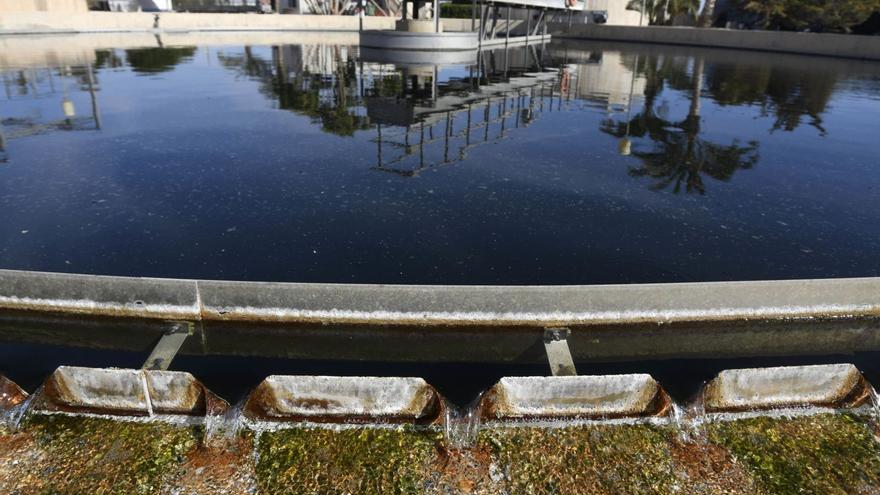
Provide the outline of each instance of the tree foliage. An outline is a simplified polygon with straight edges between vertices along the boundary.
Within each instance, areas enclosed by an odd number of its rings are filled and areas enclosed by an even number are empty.
[[[695,19],[700,13],[701,0],[644,0],[645,14],[650,25],[667,25],[671,24],[674,18],[680,15],[688,15]],[[627,5],[627,9],[641,12],[643,3],[643,0],[630,0]]]
[[[795,30],[799,31],[806,30],[817,32],[829,31],[834,32],[848,32],[851,27],[865,21],[873,13],[880,10],[880,0],[738,0],[739,7],[747,11],[756,13],[762,16],[765,29]]]

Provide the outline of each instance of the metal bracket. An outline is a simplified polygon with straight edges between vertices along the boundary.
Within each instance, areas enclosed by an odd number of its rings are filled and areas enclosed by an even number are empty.
[[[577,375],[576,370],[567,340],[571,333],[570,329],[566,328],[546,328],[544,334],[544,341],[545,349],[551,370],[553,376],[573,376]]]
[[[161,337],[153,349],[142,368],[148,370],[167,370],[185,340],[192,334],[193,324],[188,322],[173,322],[171,326]]]

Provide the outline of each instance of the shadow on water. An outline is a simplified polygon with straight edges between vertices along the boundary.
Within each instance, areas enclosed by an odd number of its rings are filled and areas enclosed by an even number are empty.
[[[410,376],[421,377],[434,386],[454,405],[464,408],[504,376],[549,376],[549,367],[543,364],[437,363],[406,363],[290,360],[254,357],[202,356],[181,355],[176,358],[171,369],[190,372],[216,393],[231,403],[237,402],[269,375],[390,376]],[[613,363],[579,362],[575,364],[580,375],[607,375],[637,373],[648,373],[658,380],[677,402],[686,402],[693,398],[703,384],[725,369],[840,363],[852,363],[861,370],[870,383],[880,383],[880,352],[842,355],[789,356],[713,359],[679,359]],[[95,350],[91,349],[15,344],[1,344],[0,349],[0,373],[7,376],[31,393],[60,365],[100,367],[140,368],[145,358],[143,353]]]

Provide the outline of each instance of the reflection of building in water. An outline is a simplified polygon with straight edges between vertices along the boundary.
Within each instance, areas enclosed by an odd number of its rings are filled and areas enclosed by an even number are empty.
[[[468,76],[440,83],[438,66],[400,68],[400,87],[397,94],[382,94],[381,90],[367,98],[367,114],[376,127],[377,163],[376,169],[404,176],[414,176],[426,169],[453,163],[464,159],[470,149],[478,145],[503,139],[514,129],[527,127],[544,110],[550,111],[571,95],[572,76],[567,67],[559,70],[542,70],[535,46],[499,54],[488,52],[479,55],[477,66],[468,69]]]
[[[7,154],[8,140],[59,130],[65,131],[76,130],[95,130],[101,128],[101,120],[96,93],[98,89],[91,64],[80,67],[64,67],[56,70],[50,69],[31,69],[11,70],[0,72],[0,78],[4,87],[6,100],[10,101],[23,99],[32,100],[53,100],[57,102],[55,108],[60,110],[61,116],[46,118],[42,115],[34,116],[31,112],[27,115],[0,115],[0,161],[6,162],[10,159]],[[74,91],[88,91],[90,96],[90,115],[80,115],[72,98]]]
[[[645,88],[646,80],[643,75],[634,75],[633,68],[625,63],[623,53],[614,51],[570,53],[562,50],[555,50],[553,54],[563,60],[567,58],[577,64],[575,69],[580,83],[576,96],[577,98],[599,103],[605,107],[608,112],[615,111],[628,106],[632,95],[643,95]]]
[[[355,131],[368,128],[369,124],[360,106],[360,99],[358,86],[359,76],[355,60],[347,47],[303,45],[295,47],[275,47],[272,51],[274,76],[271,81],[271,90],[277,95],[280,108],[294,111],[308,116],[320,123],[324,131],[343,136],[351,136]]]
[[[477,65],[434,66],[398,65],[360,61],[348,47],[298,45],[272,47],[270,60],[267,54],[245,47],[243,53],[218,52],[218,58],[224,66],[260,82],[260,91],[277,102],[279,108],[310,117],[326,132],[342,136],[351,136],[359,130],[376,129],[377,168],[407,176],[416,175],[420,170],[462,160],[470,149],[478,144],[503,139],[514,129],[528,126],[543,111],[558,109],[578,93],[580,81],[570,66],[551,70],[544,68],[545,49],[532,46],[480,53]],[[440,75],[451,72],[455,77]]]
[[[323,45],[284,45],[273,48],[276,61],[285,67],[291,73],[301,73],[306,72],[314,74],[322,74],[331,75],[337,72],[339,64],[344,64],[355,58],[351,47],[345,46]]]

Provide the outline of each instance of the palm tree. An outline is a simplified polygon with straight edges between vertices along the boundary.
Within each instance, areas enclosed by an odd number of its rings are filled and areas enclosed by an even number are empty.
[[[333,15],[338,15],[342,14],[351,8],[354,3],[350,0],[305,0],[304,4],[310,13],[314,14]]]
[[[705,4],[702,11],[698,24],[699,27],[710,27],[714,20],[714,14],[715,10],[716,0],[705,0]]]
[[[640,12],[644,16],[648,17],[648,24],[655,24],[656,22],[657,9],[663,2],[663,0],[630,0],[627,5],[626,9]]]
[[[645,8],[643,14],[648,15],[648,24],[653,25],[669,25],[675,17],[684,14],[695,17],[699,11],[700,4],[700,0],[643,0],[630,0],[627,6],[627,10],[633,10],[641,12],[643,3]]]

